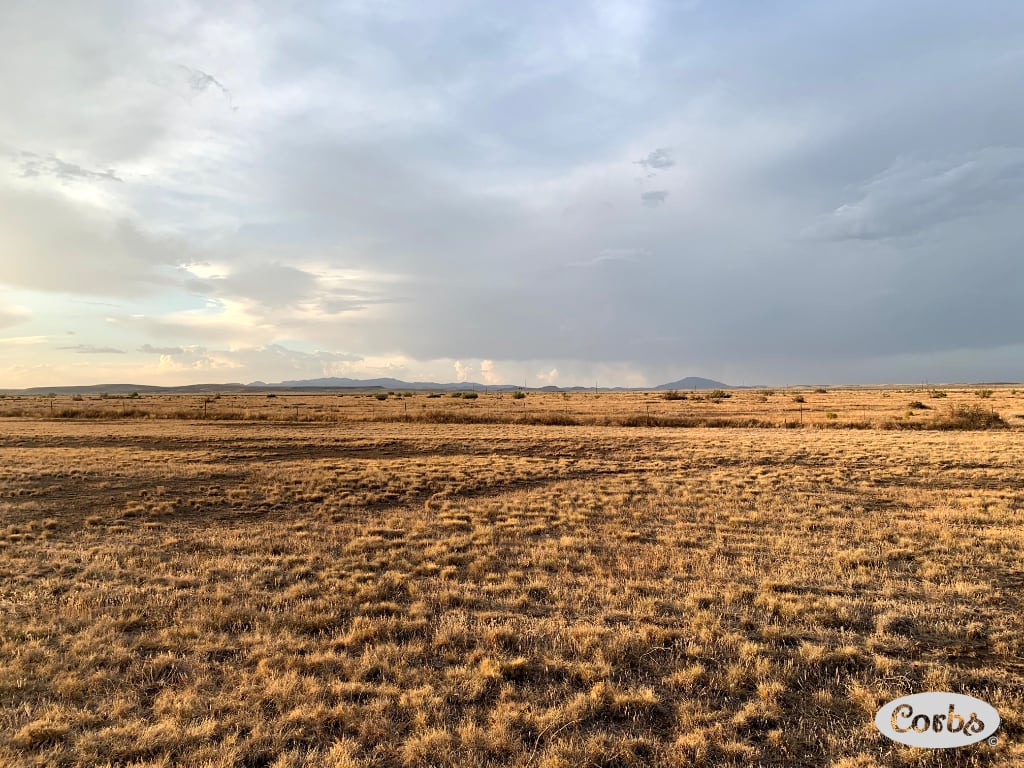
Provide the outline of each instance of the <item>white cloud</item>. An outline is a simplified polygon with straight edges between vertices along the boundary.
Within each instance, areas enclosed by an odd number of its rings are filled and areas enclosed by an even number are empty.
[[[556,385],[559,377],[559,372],[557,368],[553,368],[545,372],[546,371],[542,371],[535,374],[535,378],[544,385]]]
[[[496,371],[492,360],[485,359],[480,361],[480,368],[482,383],[490,385],[502,383],[499,376]]]

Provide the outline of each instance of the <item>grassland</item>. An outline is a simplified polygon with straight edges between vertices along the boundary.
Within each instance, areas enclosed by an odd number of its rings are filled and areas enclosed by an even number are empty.
[[[248,411],[249,418],[195,419],[203,399],[140,398],[122,415],[48,417],[48,400],[0,400],[0,494],[0,764],[18,766],[661,766],[1012,766],[1024,764],[1024,439],[1014,412],[1024,412],[1024,395],[999,388],[987,398],[965,389],[934,399],[925,391],[807,391],[741,392],[717,402],[643,394],[529,395],[523,403],[485,393],[478,398],[223,396],[207,409]],[[925,690],[956,690],[986,700],[1001,712],[1000,742],[944,751],[917,750],[884,740],[871,721],[879,705],[900,695]],[[873,428],[942,417],[943,410],[981,403],[1012,427],[979,431]],[[711,415],[728,420],[756,419],[759,427],[664,429],[633,419]],[[572,416],[567,426],[529,424],[532,414]],[[121,409],[121,402],[84,399],[59,406]],[[456,423],[460,417],[412,418],[435,412],[480,414],[479,423]],[[776,429],[797,419],[802,405],[805,429]]]
[[[473,400],[460,397],[461,393],[393,392],[269,392],[208,394],[64,395],[60,396],[0,394],[0,418],[53,418],[69,420],[150,419],[337,423],[355,421],[398,421],[414,423],[462,423],[584,426],[747,427],[885,428],[889,429],[960,428],[956,416],[964,411],[1003,420],[1007,426],[1024,427],[1024,391],[1005,386],[993,389],[978,387],[952,389],[920,388],[834,389],[814,388],[761,389],[687,392],[530,392],[519,400],[510,392],[472,392]]]

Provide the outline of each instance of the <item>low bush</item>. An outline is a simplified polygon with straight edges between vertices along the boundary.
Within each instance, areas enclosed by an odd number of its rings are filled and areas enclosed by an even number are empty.
[[[996,412],[979,405],[973,406],[959,406],[951,409],[948,415],[935,417],[926,421],[918,421],[897,417],[883,423],[879,426],[884,429],[925,429],[948,430],[976,430],[999,429],[1008,427],[1007,422]]]
[[[941,418],[934,420],[933,427],[939,429],[952,429],[975,430],[999,428],[1004,428],[1008,426],[1005,420],[996,412],[983,406],[977,405],[975,406],[960,406],[951,410],[950,415],[946,418]]]

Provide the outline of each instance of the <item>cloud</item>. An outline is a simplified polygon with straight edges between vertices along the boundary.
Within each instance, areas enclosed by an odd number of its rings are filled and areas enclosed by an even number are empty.
[[[187,76],[187,84],[192,91],[197,94],[202,94],[206,92],[211,88],[218,89],[226,99],[233,112],[238,109],[233,103],[233,98],[231,92],[218,80],[213,75],[198,69],[193,69],[183,65],[179,65],[180,69],[184,70]]]
[[[149,354],[170,355],[178,355],[183,354],[185,350],[181,347],[155,347],[147,343],[138,348],[138,352]]]
[[[644,206],[651,207],[657,207],[665,202],[669,193],[665,190],[653,190],[641,194],[641,199]]]
[[[802,233],[806,237],[825,240],[871,240],[913,235],[944,223],[991,209],[1020,204],[1024,194],[1024,148],[989,148],[939,160],[919,161],[899,159],[884,171],[861,185],[857,199],[844,203]]]
[[[269,309],[274,309],[294,305],[311,298],[316,291],[318,281],[315,275],[298,268],[278,263],[271,263],[240,267],[226,276],[187,280],[186,286],[189,290],[206,295],[250,300]]]
[[[71,351],[78,354],[126,354],[124,350],[111,347],[103,347],[86,344],[80,344],[76,345],[56,347],[63,351]]]
[[[601,250],[596,256],[586,261],[571,262],[566,266],[575,267],[594,267],[602,264],[618,262],[634,263],[649,255],[649,253],[646,249],[638,248],[607,248]]]
[[[255,380],[272,381],[305,379],[336,375],[337,366],[362,361],[362,356],[326,350],[303,352],[278,344],[230,349],[213,349],[203,346],[187,346],[176,352],[169,352],[152,348],[148,350],[160,354],[155,371],[161,374],[187,374],[188,380],[194,383],[210,380],[209,376],[217,373],[230,371],[232,376],[247,381]]]
[[[11,327],[26,322],[31,318],[31,314],[26,310],[20,307],[0,305],[0,328]]]
[[[447,378],[455,360],[484,378],[483,359],[502,371],[558,371],[559,381],[658,382],[687,375],[771,377],[858,370],[855,360],[877,360],[872,377],[918,355],[1019,344],[1024,314],[1016,289],[1024,280],[1017,248],[1021,187],[1020,45],[1010,3],[976,8],[913,2],[888,8],[885,26],[858,4],[792,4],[780,13],[710,4],[634,2],[498,4],[471,15],[459,4],[305,4],[301,15],[275,4],[142,4],[113,0],[85,16],[48,3],[0,2],[0,71],[32,73],[30,77],[0,78],[0,133],[7,172],[0,177],[0,278],[34,314],[23,336],[71,327],[100,344],[134,351],[112,362],[62,354],[96,376],[140,369],[159,379],[157,349],[185,351],[163,356],[168,378],[195,380],[222,370],[267,381],[377,368]],[[115,322],[103,323],[104,309],[81,302],[89,298],[119,303]],[[314,350],[358,350],[367,360],[328,359]],[[39,361],[56,354],[51,345],[20,349]],[[666,174],[673,183],[633,182],[633,175]]]
[[[455,360],[453,366],[456,373],[456,381],[461,382],[468,381],[473,371],[472,367],[463,363],[459,360]]]
[[[49,341],[51,337],[45,336],[23,336],[21,337],[14,337],[0,338],[0,345],[32,345],[45,343]]]
[[[556,367],[546,371],[539,372],[535,375],[538,381],[545,385],[555,385],[559,377],[559,371]]]
[[[117,175],[114,170],[97,171],[88,169],[74,163],[67,162],[52,154],[43,158],[31,152],[21,152],[16,162],[20,167],[22,177],[29,178],[47,175],[63,180],[97,180],[123,182],[122,178]]]
[[[13,190],[0,187],[0,262],[5,266],[0,272],[0,284],[42,291],[61,292],[78,296],[135,297],[178,283],[176,266],[190,259],[190,248],[175,237],[148,233],[138,222],[128,218],[117,218],[101,208],[33,190]]]
[[[645,158],[635,162],[637,164],[649,169],[663,170],[675,165],[675,161],[671,157],[669,148],[658,148],[649,153]]]
[[[499,376],[495,370],[494,361],[487,359],[485,359],[480,361],[480,368],[482,383],[490,385],[502,383]]]

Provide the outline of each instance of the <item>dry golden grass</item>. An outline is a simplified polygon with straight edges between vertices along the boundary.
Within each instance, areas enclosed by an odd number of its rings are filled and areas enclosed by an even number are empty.
[[[978,387],[939,390],[932,388],[851,388],[826,390],[810,388],[727,390],[718,398],[715,392],[532,392],[518,400],[509,393],[483,392],[471,400],[440,393],[344,393],[306,392],[195,394],[142,394],[138,398],[94,395],[53,397],[20,395],[0,396],[0,418],[51,418],[63,420],[155,419],[292,422],[404,421],[418,423],[494,423],[598,426],[735,427],[899,428],[963,427],[949,421],[963,410],[998,416],[1010,427],[1024,427],[1024,390],[1004,386],[993,389]]]
[[[373,406],[402,410],[403,402],[349,398],[359,406],[340,423],[251,423],[162,420],[3,419],[0,436],[0,764],[42,766],[689,766],[1012,766],[1024,763],[1024,482],[1024,444],[1017,429],[978,432],[827,429],[686,429],[371,421]],[[1000,742],[944,751],[913,750],[884,740],[871,721],[878,706],[898,695],[925,690],[952,690],[983,698],[1001,711]],[[570,395],[569,406],[591,397],[595,420],[650,409],[715,408],[741,419],[765,397],[790,419],[793,393],[743,393],[718,403],[665,400],[652,395]],[[919,393],[805,392],[805,400],[843,415],[853,401],[876,405],[880,421],[890,399],[927,401]],[[985,401],[1008,416],[1020,396],[998,391]],[[530,394],[526,408],[555,410],[566,398]],[[445,408],[488,408],[487,395],[474,402],[444,401]],[[935,405],[979,397],[952,391]]]

